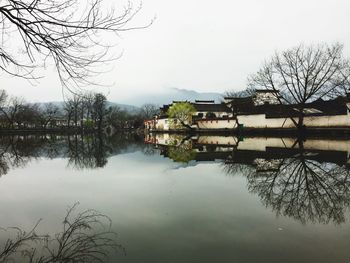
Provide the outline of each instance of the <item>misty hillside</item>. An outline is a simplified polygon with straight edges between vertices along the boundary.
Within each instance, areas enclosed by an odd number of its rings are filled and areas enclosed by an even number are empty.
[[[125,103],[119,103],[108,101],[107,104],[109,106],[117,106],[129,113],[133,114],[138,112],[143,104],[150,103],[160,106],[164,104],[168,104],[172,102],[172,101],[183,100],[193,101],[198,100],[214,100],[219,103],[223,98],[223,94],[219,93],[211,92],[199,92],[192,90],[174,88],[170,88],[165,92],[155,94],[141,95],[136,96],[131,99],[125,101]],[[63,110],[63,101],[56,101],[54,102],[50,102],[56,105]],[[42,106],[42,107],[49,102],[45,103],[37,103]]]
[[[192,90],[183,89],[175,88],[171,88],[167,90],[160,93],[155,93],[145,94],[139,95],[125,101],[125,103],[133,105],[140,106],[146,103],[152,103],[158,105],[168,104],[175,100],[187,100],[191,101],[200,100],[214,100],[219,103],[222,99],[223,95],[224,94],[212,92],[199,92]]]

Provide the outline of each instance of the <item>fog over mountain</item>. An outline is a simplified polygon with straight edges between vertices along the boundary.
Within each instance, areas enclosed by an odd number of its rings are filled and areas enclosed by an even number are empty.
[[[170,88],[165,91],[157,93],[153,93],[141,94],[134,96],[122,101],[123,103],[138,106],[140,106],[146,103],[150,103],[159,105],[168,104],[175,100],[186,100],[190,101],[199,100],[214,100],[217,102],[221,101],[223,97],[223,93],[209,92],[198,92],[194,90],[183,89],[177,88]]]
[[[194,90],[183,89],[175,88],[169,88],[166,92],[158,93],[151,93],[144,95],[139,94],[126,100],[118,101],[108,101],[106,106],[117,106],[126,111],[130,113],[137,113],[142,105],[150,103],[160,106],[164,104],[168,104],[174,101],[180,101],[185,100],[189,101],[202,100],[215,100],[215,102],[220,102],[223,98],[224,94],[212,92],[198,92]],[[64,101],[53,101],[49,102],[39,102],[38,104],[42,107],[48,103],[52,103],[58,106],[62,111],[63,109]]]

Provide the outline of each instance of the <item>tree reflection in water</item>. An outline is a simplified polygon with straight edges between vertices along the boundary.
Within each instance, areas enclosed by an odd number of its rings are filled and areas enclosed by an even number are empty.
[[[138,135],[131,133],[120,133],[113,136],[106,136],[94,134],[86,135],[82,135],[78,134],[65,136],[57,135],[4,136],[0,137],[0,176],[8,173],[11,168],[23,167],[27,165],[30,161],[41,158],[47,158],[51,159],[60,157],[68,159],[68,166],[77,169],[93,169],[103,167],[107,164],[108,157],[119,154],[130,149],[139,149],[147,151],[150,145],[144,145],[142,140]]]
[[[48,263],[78,263],[101,262],[106,262],[111,252],[125,251],[122,246],[116,242],[116,233],[111,230],[111,220],[106,216],[94,210],[87,210],[80,212],[76,211],[77,204],[69,208],[66,215],[63,220],[61,232],[51,235],[46,234],[44,235],[37,232],[40,221],[28,232],[18,228],[11,228],[6,230],[16,235],[12,238],[7,239],[0,252],[0,262],[4,263],[9,262]]]
[[[350,170],[348,164],[349,159],[348,152],[350,140],[341,140],[313,139],[308,142],[291,138],[249,138],[241,141],[234,137],[214,135],[205,135],[195,136],[191,139],[183,137],[181,141],[173,135],[155,135],[157,136],[144,139],[161,150],[161,154],[177,162],[188,162],[192,160],[196,162],[222,160],[224,173],[232,175],[241,174],[247,178],[249,191],[259,196],[265,206],[273,209],[277,215],[281,215],[291,217],[303,223],[309,222],[326,224],[330,222],[337,224],[345,222],[345,214],[350,204]]]
[[[255,159],[252,165],[236,163],[227,160],[224,165],[224,169],[226,173],[231,174],[239,173],[245,175],[248,181],[248,189],[259,196],[266,207],[271,207],[276,214],[291,217],[303,223],[310,222],[326,223],[333,222],[337,224],[345,222],[345,212],[348,208],[350,204],[350,173],[349,168],[346,164],[327,161],[327,156],[323,156],[319,153],[304,150],[302,144],[299,144],[299,148],[290,152],[282,158],[260,159]]]
[[[169,158],[176,162],[185,163],[187,163],[195,159],[196,155],[196,152],[193,150],[189,141],[183,141],[177,145],[173,145],[168,147],[167,150],[167,154]]]
[[[67,140],[68,140],[67,156],[68,158],[68,165],[77,169],[92,169],[106,166],[108,153],[112,153],[113,151],[111,147],[105,140],[101,135],[95,136],[68,136]]]

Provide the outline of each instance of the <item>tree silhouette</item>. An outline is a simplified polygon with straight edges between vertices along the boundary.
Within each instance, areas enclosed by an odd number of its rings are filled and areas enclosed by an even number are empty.
[[[324,44],[309,46],[300,45],[282,52],[277,52],[268,60],[264,64],[258,72],[249,76],[248,90],[261,89],[272,90],[279,93],[278,99],[281,104],[293,104],[296,111],[298,111],[298,116],[290,116],[295,118],[291,118],[296,127],[301,129],[304,124],[304,110],[307,103],[315,101],[319,99],[332,98],[345,94],[350,86],[350,64],[349,60],[344,58],[343,53],[343,45],[338,43],[330,46]]]
[[[270,207],[276,214],[291,217],[303,223],[310,222],[326,223],[333,222],[337,224],[345,222],[345,212],[350,204],[350,171],[347,165],[327,161],[318,159],[319,154],[314,152],[309,152],[304,150],[301,143],[295,151],[291,151],[289,156],[265,159],[265,163],[273,163],[273,169],[259,169],[258,165],[261,165],[262,161],[258,159],[252,165],[228,162],[224,164],[224,171],[230,174],[240,173],[246,176],[248,181],[248,190],[258,195],[266,207]]]
[[[15,238],[9,238],[0,251],[0,262],[4,263],[8,262],[47,263],[78,263],[101,262],[106,262],[111,251],[123,251],[123,247],[116,242],[116,233],[111,230],[111,219],[95,210],[87,210],[80,212],[76,212],[77,204],[68,209],[62,223],[62,230],[54,235],[42,234],[38,234],[38,228],[40,221],[29,231],[25,231],[17,227],[13,227],[6,230],[12,230],[16,234]]]
[[[33,0],[3,0],[0,4],[0,29],[2,33],[0,48],[0,69],[12,75],[24,78],[35,79],[39,77],[35,72],[38,67],[45,67],[48,62],[54,62],[59,78],[64,86],[86,85],[92,83],[90,78],[98,73],[97,68],[112,59],[109,55],[109,49],[115,41],[107,40],[106,34],[113,34],[116,38],[121,32],[135,28],[126,26],[139,11],[141,7],[134,8],[130,2],[118,14],[113,8],[105,9],[103,0],[51,0],[47,1]]]

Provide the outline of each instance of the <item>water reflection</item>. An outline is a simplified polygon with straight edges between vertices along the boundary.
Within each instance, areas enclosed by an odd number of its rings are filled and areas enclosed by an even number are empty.
[[[144,151],[149,151],[149,145],[145,145],[141,137],[135,134],[129,133],[123,134],[115,134],[114,136],[76,135],[63,136],[59,135],[43,135],[37,136],[33,135],[25,136],[4,136],[0,137],[0,176],[8,173],[11,168],[25,167],[31,161],[40,158],[66,158],[68,166],[75,169],[91,169],[104,167],[107,163],[109,157],[124,152],[140,149]]]
[[[265,206],[271,208],[276,214],[291,217],[303,223],[310,222],[327,223],[331,222],[338,224],[345,222],[345,214],[350,204],[350,175],[349,162],[350,140],[309,139],[305,141],[299,141],[294,138],[238,138],[230,136],[194,136],[190,139],[179,135],[175,139],[169,134],[158,134],[144,138],[146,142],[152,144],[161,151],[162,155],[177,162],[189,162],[214,161],[221,162],[225,173],[231,175],[242,174],[247,178],[248,188],[250,192],[258,195]]]
[[[242,175],[247,178],[247,187],[250,192],[257,195],[265,206],[273,210],[276,214],[290,217],[303,223],[309,222],[341,224],[346,221],[345,215],[350,205],[350,168],[349,164],[350,140],[344,139],[337,140],[312,138],[304,141],[299,141],[294,138],[239,138],[232,136],[222,136],[208,135],[192,136],[169,134],[148,135],[144,138],[136,134],[126,133],[110,137],[86,135],[54,136],[6,136],[0,137],[0,175],[6,174],[11,168],[24,167],[31,161],[40,158],[62,158],[67,160],[67,166],[76,170],[101,168],[107,164],[109,157],[122,153],[141,151],[146,155],[159,154],[176,162],[192,166],[200,162],[216,162],[220,163],[224,172],[231,176]]]
[[[111,230],[111,220],[106,216],[94,210],[76,211],[77,204],[68,209],[66,214],[63,218],[61,231],[53,235],[47,234],[41,234],[39,231],[40,221],[29,231],[22,230],[21,228],[13,227],[2,230],[13,236],[7,239],[1,248],[0,253],[0,262],[7,262],[50,263],[54,262],[71,263],[106,262],[111,252],[116,252],[124,249],[116,240],[116,233]]]

